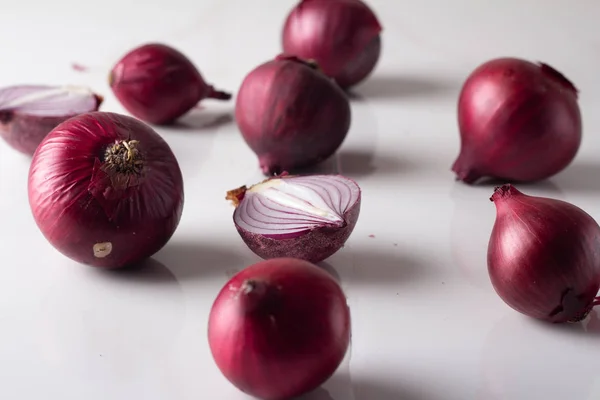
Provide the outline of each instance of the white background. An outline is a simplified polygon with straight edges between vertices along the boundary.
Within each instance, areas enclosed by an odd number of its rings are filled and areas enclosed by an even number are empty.
[[[465,400],[600,399],[600,318],[595,312],[582,325],[552,326],[532,321],[511,310],[496,296],[488,280],[485,258],[487,243],[495,215],[490,186],[470,187],[456,182],[449,169],[459,150],[455,103],[462,80],[480,63],[499,56],[515,56],[548,63],[567,75],[580,89],[580,103],[584,118],[584,141],[576,160],[566,171],[543,183],[519,187],[523,192],[567,199],[600,219],[600,37],[598,33],[599,1],[504,0],[370,0],[384,27],[382,59],[373,77],[355,90],[363,99],[353,102],[352,130],[336,158],[323,165],[322,171],[332,172],[337,161],[341,173],[357,179],[363,190],[363,205],[358,224],[346,247],[326,262],[339,276],[349,300],[353,321],[352,351],[333,379],[306,400]],[[232,206],[224,200],[225,190],[262,180],[255,157],[242,140],[231,117],[234,102],[205,101],[205,108],[181,120],[188,128],[158,128],[179,159],[185,178],[186,201],[182,222],[173,239],[144,273],[109,273],[82,266],[62,256],[45,241],[31,218],[26,191],[28,159],[0,142],[0,399],[127,400],[247,399],[223,378],[212,361],[206,339],[207,318],[214,296],[232,273],[259,260],[243,243],[232,225]],[[126,51],[145,42],[160,41],[177,47],[192,59],[209,82],[235,93],[247,71],[278,54],[281,26],[294,1],[254,0],[83,1],[79,0],[30,1],[3,2],[0,12],[0,86],[22,83],[85,84],[106,96],[103,110],[124,112],[107,87],[108,70]],[[73,61],[91,68],[86,74],[71,69]]]

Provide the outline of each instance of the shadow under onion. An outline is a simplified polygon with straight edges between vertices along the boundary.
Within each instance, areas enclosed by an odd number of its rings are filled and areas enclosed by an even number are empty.
[[[168,265],[173,273],[180,281],[201,279],[208,276],[216,277],[220,275],[224,278],[229,278],[240,269],[253,263],[246,258],[234,252],[231,248],[212,242],[172,241],[165,246],[155,257]]]
[[[490,197],[495,187],[510,183],[516,187],[532,193],[540,193],[535,196],[555,197],[558,198],[557,195],[562,194],[562,191],[556,183],[549,179],[531,182],[522,182],[485,177],[472,184],[467,184],[457,181],[456,182],[457,185],[462,185],[467,187],[483,187],[490,188]]]
[[[344,374],[336,374],[321,387],[312,392],[299,397],[293,400],[439,400],[433,399],[428,395],[406,388],[395,382],[377,380],[367,377],[351,378]],[[347,395],[350,391],[350,396]]]
[[[108,279],[119,280],[136,284],[145,284],[149,285],[162,284],[176,284],[177,280],[172,271],[161,262],[153,258],[149,258],[136,264],[126,267],[118,269],[89,268],[92,273],[96,273],[104,278]]]
[[[198,110],[194,109],[180,118],[172,125],[170,127],[174,129],[204,131],[211,131],[230,124],[233,123],[234,119],[231,112],[218,112],[206,110]]]
[[[372,175],[376,173],[379,175],[391,175],[401,173],[416,168],[409,160],[387,154],[376,154],[372,151],[356,149],[349,149],[347,150],[342,150],[326,160],[315,166],[310,168],[306,168],[298,171],[299,174],[340,174],[349,178],[356,179]]]
[[[443,79],[438,77],[418,75],[384,75],[380,74],[371,76],[361,84],[349,91],[348,94],[351,100],[361,101],[364,99],[386,99],[411,98],[419,97],[424,98],[438,98],[443,95],[457,97],[461,87],[461,83]]]
[[[393,286],[404,283],[411,283],[425,278],[432,272],[424,262],[408,252],[403,252],[399,247],[393,247],[392,252],[385,253],[383,249],[349,248],[340,252],[325,261],[344,277],[345,284],[354,286],[371,285],[380,287]]]
[[[584,160],[576,160],[560,173],[551,178],[558,187],[568,192],[596,193],[600,192],[600,162],[596,162]]]

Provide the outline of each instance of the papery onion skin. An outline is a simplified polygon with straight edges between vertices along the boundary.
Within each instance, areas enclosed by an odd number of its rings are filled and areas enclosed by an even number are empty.
[[[316,65],[291,56],[281,55],[274,60],[267,62],[257,67],[246,76],[237,95],[235,111],[236,122],[245,141],[258,157],[261,170],[266,175],[278,174],[284,171],[294,172],[315,165],[331,156],[342,144],[350,128],[351,118],[351,109],[345,93],[329,78],[318,70]]]
[[[151,256],[163,247],[175,232],[181,217],[184,199],[182,174],[175,156],[166,142],[150,127],[131,117],[108,112],[94,112],[75,117],[58,126],[42,142],[33,157],[29,175],[29,201],[35,221],[46,239],[64,255],[78,262],[101,268],[117,268],[134,264]],[[129,157],[130,162],[116,156],[113,163],[107,152],[109,148],[121,150],[122,157]],[[118,160],[122,161],[122,173],[117,170]],[[127,148],[133,149],[134,153],[127,153]],[[142,161],[133,165],[135,160]]]
[[[115,95],[124,107],[134,116],[148,123],[159,125],[166,125],[171,124],[196,106],[202,99],[209,98],[229,101],[231,94],[217,90],[212,86],[206,83],[198,70],[186,56],[174,48],[158,43],[152,43],[135,48],[124,56],[113,68],[110,74],[109,83]]]
[[[61,115],[47,116],[32,115],[22,110],[2,110],[0,105],[0,137],[14,149],[29,156],[33,155],[37,147],[47,134],[61,123],[78,114],[67,112]],[[90,92],[90,96],[93,100],[86,112],[97,111],[103,102],[103,97],[99,95]],[[23,87],[50,88],[48,87],[33,85],[23,85]]]
[[[359,0],[301,0],[289,14],[284,25],[282,39],[284,53],[295,55],[301,58],[315,60],[327,75],[333,78],[343,88],[349,88],[364,80],[374,70],[380,57],[381,49],[381,35],[382,27],[373,11],[363,2]]]
[[[498,294],[509,306],[527,316],[555,323],[579,321],[589,313],[600,286],[600,228],[591,216],[576,206],[560,200],[525,195],[511,185],[497,187],[491,199],[496,207],[497,213],[488,248],[488,270],[492,284]]]
[[[349,346],[351,334],[351,319],[345,296],[339,285],[327,272],[308,262],[291,258],[280,258],[260,262],[242,270],[227,282],[218,295],[210,311],[208,327],[208,339],[212,355],[219,369],[228,380],[241,391],[264,400],[280,400],[289,399],[315,389],[331,377],[342,361]]]
[[[285,257],[290,257],[304,260],[314,263],[320,262],[330,257],[342,248],[355,228],[360,212],[362,196],[359,188],[359,195],[356,201],[343,215],[343,224],[339,226],[321,226],[297,234],[278,237],[274,237],[252,232],[235,223],[235,212],[234,216],[234,224],[240,236],[249,249],[263,259],[269,259]],[[231,193],[236,193],[236,201],[240,203],[244,201],[244,195],[247,189],[244,187],[230,193],[228,199],[232,200]],[[285,175],[271,179],[292,179],[296,176]],[[354,183],[358,187],[357,183],[346,177],[342,177]]]
[[[458,121],[461,139],[460,153],[452,168],[459,180],[471,184],[484,177],[516,182],[538,181],[553,176],[569,165],[576,155],[580,146],[582,133],[582,118],[577,100],[578,92],[574,85],[563,75],[546,64],[536,64],[516,58],[502,58],[489,61],[480,66],[471,74],[463,85],[458,104]]]

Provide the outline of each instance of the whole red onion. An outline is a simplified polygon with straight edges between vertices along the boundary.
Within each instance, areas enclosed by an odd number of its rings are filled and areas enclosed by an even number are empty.
[[[244,187],[228,192],[227,199],[232,200],[236,207],[233,218],[236,229],[248,247],[256,254],[263,258],[293,257],[313,262],[319,262],[329,257],[342,248],[355,226],[359,216],[361,200],[361,190],[357,183],[350,179],[339,175],[323,175],[295,176],[283,175],[278,177],[269,179],[248,188]]]
[[[225,377],[241,391],[264,400],[280,400],[289,399],[317,388],[333,374],[342,361],[349,345],[351,332],[350,312],[343,292],[338,283],[327,272],[308,262],[291,258],[279,258],[260,262],[250,266],[238,273],[227,282],[218,295],[210,312],[208,328],[208,340],[213,357],[218,367]]]
[[[169,146],[153,129],[131,117],[107,112],[93,112],[74,117],[56,127],[41,143],[34,155],[29,174],[29,200],[36,223],[48,241],[58,250],[71,259],[97,267],[114,268],[132,264],[151,256],[164,246],[175,231],[181,217],[184,199],[182,175],[177,161]]]
[[[341,87],[347,88],[356,84],[365,79],[374,69],[379,59],[381,50],[381,42],[380,33],[382,28],[375,14],[365,3],[359,0],[301,0],[287,17],[283,30],[283,49],[285,53],[295,55],[301,58],[315,60],[327,75],[335,79]]]
[[[351,112],[348,100],[343,91],[314,64],[290,56],[280,55],[275,60],[264,63],[249,73],[245,78],[238,93],[235,110],[236,121],[246,142],[257,155],[263,173],[270,175],[312,166],[331,156],[342,144],[350,128]]]
[[[600,227],[590,215],[572,204],[559,200],[525,195],[509,184],[496,188],[491,198],[496,207],[497,215],[488,247],[488,269],[492,284],[500,297],[512,308],[528,316],[552,322],[573,322],[584,318],[594,304],[595,297],[600,287]]]
[[[126,109],[134,116],[146,122],[154,124],[170,124],[196,106],[202,99],[209,98],[223,100],[231,99],[231,94],[217,90],[212,86],[206,83],[200,73],[188,58],[180,52],[168,46],[161,44],[148,44],[130,51],[114,66],[110,74],[109,83],[115,95]]]
[[[72,117],[79,114],[98,110],[104,99],[85,87],[68,86],[20,85],[0,89],[0,136],[13,148],[25,154],[33,155],[37,147],[47,134],[59,124]]]
[[[460,153],[452,168],[458,179],[467,183],[473,183],[483,177],[514,181],[533,181],[547,178],[564,169],[574,158],[580,146],[582,131],[582,121],[577,99],[577,89],[566,77],[546,64],[537,64],[514,58],[501,58],[484,63],[471,74],[463,86],[458,103],[458,120],[461,138]]]

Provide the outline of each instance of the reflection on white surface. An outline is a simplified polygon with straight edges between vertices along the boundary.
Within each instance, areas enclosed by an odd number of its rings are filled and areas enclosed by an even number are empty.
[[[97,379],[125,382],[138,379],[150,370],[156,369],[166,359],[182,330],[186,311],[183,293],[174,275],[163,264],[151,259],[138,269],[114,272],[90,269],[82,272],[78,284],[70,280],[56,281],[43,296],[43,302],[35,318],[38,324],[35,328],[36,337],[41,361],[49,368],[78,380]]]
[[[514,400],[530,400],[534,394],[538,399],[591,399],[591,389],[598,377],[598,368],[600,364],[600,318],[595,310],[584,322],[575,324],[554,325],[530,319],[513,312],[500,319],[487,336],[481,359],[482,386],[477,400],[507,399]]]
[[[452,216],[451,231],[452,255],[454,263],[462,277],[476,288],[487,291],[492,289],[487,268],[487,248],[495,217],[495,209],[489,198],[493,191],[493,187],[473,188],[457,182],[452,189],[451,196],[454,203],[454,211]]]
[[[517,187],[525,193],[566,199],[600,219],[600,98],[598,20],[600,2],[593,0],[565,2],[541,0],[486,2],[479,0],[368,0],[382,20],[383,56],[371,79],[353,89],[351,130],[337,155],[316,168],[314,172],[343,173],[357,180],[364,193],[359,222],[344,248],[322,264],[344,287],[352,315],[352,349],[335,376],[304,400],[600,400],[600,321],[594,313],[583,325],[559,326],[536,323],[511,310],[495,295],[487,275],[487,246],[496,211],[489,199],[494,185],[469,186],[455,182],[450,167],[458,153],[459,141],[455,105],[462,80],[479,64],[497,56],[514,56],[547,62],[566,74],[579,87],[584,130],[582,148],[571,166],[547,182]],[[233,120],[235,98],[228,102],[205,101],[175,126],[156,128],[177,155],[185,180],[185,204],[181,223],[172,240],[160,251],[147,271],[120,273],[94,270],[67,260],[44,240],[32,219],[27,200],[28,158],[15,152],[0,140],[0,267],[0,400],[249,400],[225,379],[212,361],[206,335],[208,313],[218,291],[235,272],[260,260],[245,246],[232,223],[233,207],[224,198],[227,190],[263,180],[256,157],[243,140]],[[247,72],[279,53],[282,19],[298,0],[155,0],[144,3],[105,0],[95,7],[72,0],[24,0],[11,3],[0,12],[1,84],[84,85],[105,96],[103,110],[124,112],[105,82],[110,68],[127,50],[149,41],[163,41],[185,52],[210,82],[235,94]],[[74,62],[90,67],[88,72],[73,71]]]

